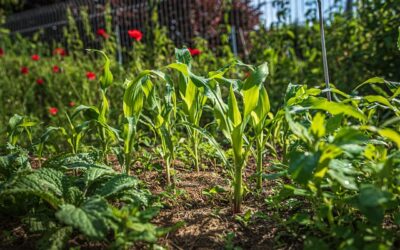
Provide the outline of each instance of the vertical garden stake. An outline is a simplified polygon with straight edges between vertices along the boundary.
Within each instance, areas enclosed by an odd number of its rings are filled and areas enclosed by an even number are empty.
[[[330,89],[328,65],[327,58],[325,42],[324,25],[324,20],[322,12],[322,5],[321,0],[317,0],[318,6],[319,17],[320,27],[321,39],[322,49],[323,63],[324,71],[325,83],[328,91],[327,93],[327,97],[330,102],[332,99]]]

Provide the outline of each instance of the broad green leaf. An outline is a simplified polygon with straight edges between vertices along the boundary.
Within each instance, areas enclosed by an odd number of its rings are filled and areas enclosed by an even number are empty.
[[[334,137],[333,142],[334,145],[340,146],[352,144],[359,144],[367,141],[368,139],[361,131],[353,128],[346,127],[342,127],[337,133]]]
[[[355,178],[356,170],[352,167],[351,163],[343,160],[334,159],[330,161],[329,166],[328,174],[331,178],[335,180],[343,186],[344,188],[352,190],[358,190],[357,184]]]
[[[263,84],[268,74],[268,65],[269,64],[265,63],[258,67],[252,73],[246,80],[244,83],[242,90],[243,95],[244,111],[244,119],[247,119],[251,112],[256,108],[259,103],[259,98],[261,89],[263,88]]]
[[[362,121],[367,121],[367,119],[365,115],[361,112],[353,107],[342,103],[332,102],[331,102],[324,98],[309,97],[307,100],[302,103],[302,106],[307,109],[314,109],[327,111],[333,115],[337,115],[342,113],[349,116],[353,117]]]
[[[100,178],[106,176],[112,175],[116,173],[113,169],[107,166],[98,165],[94,165],[86,170],[83,175],[84,181],[85,181],[85,185],[88,187],[93,183],[97,181]]]
[[[111,210],[108,206],[107,202],[102,198],[97,197],[93,197],[86,201],[79,207],[69,204],[62,205],[59,210],[56,214],[57,219],[62,222],[77,229],[86,236],[93,239],[103,239],[107,235],[110,230],[110,226],[108,220],[108,218],[112,216]]]
[[[312,154],[308,152],[295,152],[291,154],[290,153],[289,173],[295,181],[301,184],[305,185],[312,179],[314,170],[317,168],[319,160],[319,155],[317,154]]]
[[[326,131],[325,124],[325,115],[321,114],[323,113],[318,112],[313,118],[310,129],[312,134],[317,138],[320,138],[324,136]]]
[[[46,168],[42,168],[40,169],[28,174],[20,176],[11,182],[5,185],[2,194],[14,194],[18,193],[23,194],[33,195],[38,197],[49,203],[53,208],[57,208],[59,206],[63,203],[63,198],[65,182],[67,182],[67,176],[65,176],[63,172],[54,169]]]
[[[181,49],[175,48],[175,53],[176,61],[180,63],[187,64],[185,65],[190,65],[191,61],[192,58],[190,53],[188,49],[186,48]]]
[[[396,143],[397,146],[400,150],[400,134],[392,129],[386,128],[387,129],[382,129],[378,130],[378,133],[382,136]]]
[[[396,108],[390,103],[388,99],[384,98],[383,96],[375,95],[368,95],[370,96],[366,96],[362,97],[367,101],[371,103],[374,102],[376,102],[382,104],[392,109],[393,110],[397,111],[397,108]]]
[[[0,177],[4,177],[7,179],[19,172],[27,171],[31,170],[31,165],[28,156],[27,152],[14,152],[10,154],[5,156],[0,156]]]
[[[139,184],[139,180],[136,178],[132,176],[122,175],[123,174],[114,176],[109,180],[100,188],[94,193],[96,194],[106,198],[109,197],[117,195],[121,192],[128,189],[135,189],[137,188]]]
[[[308,131],[304,126],[299,123],[294,121],[288,109],[286,109],[285,112],[285,117],[290,129],[293,133],[304,141],[304,142],[308,143],[312,142],[311,137]]]
[[[245,91],[250,89],[255,86],[261,87],[269,73],[268,70],[268,65],[267,63],[263,63],[254,70],[244,83],[242,90]]]

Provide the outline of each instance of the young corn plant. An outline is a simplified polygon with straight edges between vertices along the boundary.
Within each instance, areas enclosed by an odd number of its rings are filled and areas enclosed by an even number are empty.
[[[167,183],[169,187],[172,183],[171,178],[173,171],[173,163],[175,156],[173,143],[172,139],[174,123],[173,124],[177,109],[176,106],[176,100],[175,91],[172,82],[167,75],[165,75],[166,85],[164,96],[164,98],[160,98],[156,93],[153,88],[151,99],[150,112],[152,116],[151,118],[144,115],[142,115],[146,123],[151,129],[155,131],[158,136],[161,140],[161,155],[165,163],[166,170],[165,168]]]
[[[265,63],[256,68],[242,85],[241,83],[238,90],[243,98],[243,108],[242,112],[235,95],[233,83],[229,84],[229,91],[228,104],[225,104],[222,99],[218,85],[216,85],[215,90],[214,109],[216,118],[220,128],[229,141],[233,150],[234,159],[233,174],[233,212],[238,214],[241,210],[241,205],[243,197],[243,169],[245,168],[247,156],[251,148],[251,144],[247,139],[245,133],[247,125],[252,117],[252,112],[259,112],[259,116],[253,115],[254,119],[261,116],[268,108],[264,107],[264,111],[256,111],[263,109],[258,105],[266,105],[265,96],[266,92],[263,93],[264,89],[263,85],[268,73],[268,65]],[[216,74],[212,77],[215,81],[222,80],[222,75]],[[260,102],[260,96],[265,99]]]
[[[188,49],[175,49],[176,63],[171,64],[167,67],[179,71],[178,85],[179,95],[182,100],[182,110],[184,122],[192,125],[198,128],[205,103],[206,105],[207,98],[204,92],[203,86],[195,83],[194,80],[199,77],[194,75],[191,71],[191,62],[192,58]],[[200,133],[191,126],[187,126],[188,135],[191,140],[191,149],[194,160],[194,165],[197,172],[200,172],[200,156],[198,147],[201,141]]]
[[[99,108],[92,106],[81,105],[76,108],[74,113],[71,118],[75,118],[78,114],[82,112],[84,114],[85,120],[84,124],[90,125],[88,123],[92,122],[95,124],[102,146],[103,157],[106,159],[107,152],[109,151],[109,146],[112,141],[119,138],[118,131],[110,126],[108,124],[109,103],[107,97],[107,92],[108,88],[112,85],[113,80],[113,76],[110,70],[110,61],[106,54],[102,51],[94,50],[93,51],[100,53],[103,57],[105,61],[103,68],[103,74],[100,79],[100,91],[102,99],[102,102]]]
[[[21,116],[17,114],[14,115],[14,116],[10,118],[7,129],[8,142],[12,145],[14,146],[18,143],[20,135],[21,136],[25,132],[28,137],[29,140],[32,144],[32,134],[30,130],[30,129],[38,124],[38,122],[31,120],[29,117],[25,116]]]
[[[124,168],[125,172],[129,175],[130,167],[132,160],[132,155],[134,151],[135,139],[137,130],[136,129],[142,113],[143,107],[145,103],[149,102],[154,85],[151,78],[157,76],[163,79],[164,75],[162,72],[150,70],[145,70],[140,73],[135,79],[131,80],[127,80],[125,84],[126,86],[123,99],[123,108],[125,121],[124,128],[124,162],[125,160]]]
[[[270,109],[270,104],[268,94],[266,89],[263,85],[257,90],[252,93],[247,93],[255,98],[258,96],[258,102],[256,108],[249,114],[251,115],[250,124],[254,133],[254,138],[256,142],[256,159],[257,165],[256,172],[257,170],[256,177],[256,186],[258,190],[262,190],[262,184],[263,162],[263,154],[265,150],[265,146],[267,142],[265,140],[264,130],[267,124],[271,120],[268,120],[268,116]]]

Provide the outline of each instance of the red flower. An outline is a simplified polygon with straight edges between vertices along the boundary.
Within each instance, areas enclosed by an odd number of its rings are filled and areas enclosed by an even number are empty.
[[[59,110],[55,107],[50,107],[49,109],[49,113],[53,116],[57,115],[58,111]]]
[[[72,107],[73,107],[75,106],[75,102],[71,101],[70,103],[69,101],[69,106]]]
[[[34,61],[38,61],[40,58],[40,56],[36,54],[35,54],[31,56],[31,59]]]
[[[66,55],[66,51],[62,48],[55,48],[53,51],[53,55],[57,55],[64,56]]]
[[[105,30],[103,29],[98,29],[96,33],[97,33],[97,35],[102,37],[106,39],[109,37],[109,36]]]
[[[199,49],[193,48],[188,48],[189,51],[192,57],[195,56],[200,55],[202,53]]]
[[[4,51],[1,47],[0,50],[0,57],[4,55]]]
[[[143,33],[141,31],[134,29],[130,30],[128,30],[128,34],[129,36],[137,41],[141,41],[142,37],[143,37]]]
[[[96,76],[94,72],[87,72],[86,75],[87,79],[90,80],[95,80],[96,78]]]
[[[29,73],[29,69],[28,68],[24,66],[25,67],[21,67],[20,72],[24,75],[25,75]]]
[[[60,68],[56,65],[54,67],[53,65],[52,71],[55,73],[59,73],[60,72]]]
[[[44,81],[44,80],[40,78],[36,80],[36,83],[39,85],[43,85]]]

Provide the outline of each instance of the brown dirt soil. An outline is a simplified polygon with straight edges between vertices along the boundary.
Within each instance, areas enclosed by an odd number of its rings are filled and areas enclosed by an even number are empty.
[[[176,186],[176,195],[165,199],[165,206],[160,212],[153,222],[157,225],[163,227],[169,227],[179,222],[184,221],[185,225],[161,238],[159,244],[171,249],[225,249],[228,243],[226,235],[234,233],[234,237],[231,242],[235,246],[239,246],[243,249],[274,249],[274,239],[279,231],[273,223],[266,220],[253,217],[247,225],[238,221],[236,216],[243,216],[249,209],[253,214],[256,212],[261,212],[267,216],[271,213],[266,206],[264,200],[272,191],[274,185],[273,182],[267,182],[270,184],[264,186],[263,193],[257,196],[248,194],[244,200],[241,214],[233,215],[229,199],[228,201],[230,187],[225,173],[221,171],[213,171],[207,170],[198,172],[181,169],[176,170],[177,179]],[[165,184],[157,173],[153,172],[144,172],[139,177],[147,183],[151,191],[156,194],[161,194],[164,190]],[[208,196],[202,192],[218,185],[227,191],[227,192],[213,196]],[[249,178],[255,171],[255,164],[250,164],[245,174],[245,179]]]

